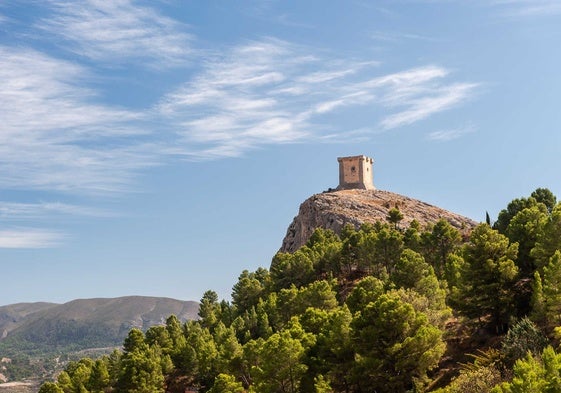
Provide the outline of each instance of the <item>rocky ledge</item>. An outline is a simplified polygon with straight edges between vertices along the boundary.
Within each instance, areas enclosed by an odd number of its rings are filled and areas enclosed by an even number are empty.
[[[417,220],[423,227],[433,224],[440,219],[446,219],[453,226],[460,230],[467,231],[471,230],[477,223],[470,219],[418,200],[383,190],[361,190],[355,189],[330,192],[314,195],[301,204],[298,214],[290,225],[279,251],[292,253],[305,244],[316,228],[330,229],[339,234],[342,228],[347,224],[351,224],[358,228],[362,223],[374,223],[380,221],[385,221],[390,209],[398,208],[404,217],[399,226],[406,228],[413,220]]]

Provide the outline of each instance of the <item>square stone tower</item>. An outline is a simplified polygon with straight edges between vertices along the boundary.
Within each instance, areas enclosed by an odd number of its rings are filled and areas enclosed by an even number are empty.
[[[339,183],[338,190],[351,189],[375,189],[373,182],[373,176],[372,167],[373,159],[360,154],[359,156],[339,157],[337,159],[339,163]]]

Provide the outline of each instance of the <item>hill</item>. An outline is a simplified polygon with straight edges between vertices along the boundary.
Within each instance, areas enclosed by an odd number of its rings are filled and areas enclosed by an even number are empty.
[[[10,331],[18,327],[23,321],[27,317],[32,314],[58,305],[54,303],[36,302],[34,303],[19,303],[0,307],[0,340],[6,338]]]
[[[468,233],[476,225],[475,221],[460,215],[418,200],[395,193],[381,190],[370,190],[352,189],[321,193],[312,196],[301,204],[299,212],[290,225],[280,248],[280,252],[293,252],[305,244],[316,228],[330,229],[339,235],[345,224],[351,224],[357,228],[364,223],[386,222],[390,209],[397,208],[404,215],[400,225],[407,228],[414,219],[423,227],[434,224],[440,219],[444,219],[457,229]]]
[[[421,202],[378,191],[349,191],[321,194],[304,203],[294,229],[318,228],[303,247],[294,246],[295,252],[280,252],[273,257],[270,269],[244,270],[233,287],[231,304],[209,290],[202,296],[199,319],[182,324],[171,317],[164,326],[152,327],[145,333],[137,329],[130,330],[122,350],[97,360],[85,359],[69,364],[56,382],[45,383],[40,392],[81,391],[146,391],[163,393],[198,392],[385,393],[430,392],[439,393],[560,391],[561,355],[559,351],[561,295],[561,205],[548,189],[537,189],[527,198],[515,199],[500,213],[493,227],[484,222],[473,227],[473,221]],[[387,221],[386,216],[395,206],[401,210],[404,219]],[[327,221],[337,233],[322,228],[321,221],[304,220],[321,217],[328,210]],[[376,217],[376,224],[357,227],[365,218]],[[341,229],[346,220],[356,226]],[[406,225],[416,219],[421,225]]]
[[[129,297],[85,299],[74,300],[63,304],[43,303],[22,303],[0,307],[0,350],[4,353],[25,353],[30,354],[43,353],[47,354],[61,351],[118,346],[131,328],[135,327],[145,330],[154,325],[163,324],[169,315],[174,314],[182,321],[197,319],[198,302],[157,297],[127,296]]]

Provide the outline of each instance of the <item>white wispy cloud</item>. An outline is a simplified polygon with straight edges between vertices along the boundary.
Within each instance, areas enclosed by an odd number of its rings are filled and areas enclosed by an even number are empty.
[[[59,232],[40,229],[28,228],[19,229],[0,230],[0,248],[25,248],[29,249],[38,248],[50,248],[59,246],[63,242],[66,237],[65,235]]]
[[[418,89],[412,88],[407,91],[398,91],[398,100],[390,93],[388,99],[390,106],[403,106],[405,109],[384,118],[381,123],[383,127],[389,129],[411,124],[424,119],[436,113],[441,112],[461,103],[464,102],[472,96],[474,89],[479,85],[472,83],[456,83],[450,85],[433,87],[435,88],[428,90],[421,88]]]
[[[163,98],[156,109],[160,114],[180,136],[180,142],[183,147],[176,150],[192,158],[203,159],[238,156],[249,150],[263,145],[307,141],[325,142],[336,139],[340,140],[347,130],[343,124],[326,123],[325,116],[351,108],[376,107],[390,114],[357,128],[362,130],[379,128],[387,130],[414,123],[460,104],[473,96],[477,83],[449,82],[450,71],[442,67],[428,66],[372,77],[380,67],[377,61],[339,61],[321,56],[309,50],[276,39],[265,39],[236,47],[224,54],[209,58],[202,70],[189,81]],[[352,140],[355,134],[348,132],[348,140]],[[361,140],[365,137],[361,131]]]
[[[83,56],[96,60],[116,64],[125,63],[140,59],[148,59],[151,66],[168,67],[183,64],[192,52],[191,47],[192,37],[185,32],[185,27],[175,20],[162,15],[155,9],[139,5],[130,0],[93,0],[69,1],[50,0],[49,2],[54,14],[38,23],[40,28],[63,39],[68,45],[69,49]]]
[[[60,60],[30,49],[0,46],[0,116],[2,123],[0,130],[0,165],[3,169],[0,173],[0,187],[71,191],[78,192],[110,192],[127,188],[133,171],[154,163],[151,159],[151,144],[147,139],[146,131],[139,126],[142,116],[137,113],[96,103],[95,92],[84,87],[89,75],[87,70],[75,64]]]
[[[322,135],[319,139],[321,143],[348,143],[349,141],[358,142],[365,142],[372,138],[372,135],[377,133],[377,131],[369,128],[362,128],[360,129],[348,130],[344,132],[327,134]]]
[[[115,216],[115,213],[108,210],[87,206],[76,205],[59,202],[22,203],[18,202],[14,202],[0,201],[0,217],[3,222],[9,221],[30,220],[34,220],[44,218],[51,216],[65,215],[76,216],[99,217],[110,217]]]
[[[153,110],[138,112],[102,104],[95,91],[86,87],[91,76],[89,69],[30,49],[0,46],[0,117],[2,121],[0,132],[0,165],[6,170],[0,171],[0,187],[95,193],[109,193],[129,190],[137,172],[148,166],[157,165],[171,156],[185,156],[192,159],[213,159],[238,156],[259,146],[307,141],[325,142],[335,140],[366,138],[348,130],[388,130],[414,123],[464,102],[473,96],[478,84],[450,81],[450,70],[433,65],[387,74],[380,73],[378,61],[338,59],[321,56],[308,48],[269,38],[234,47],[201,61],[202,68],[174,91],[164,96]],[[357,108],[372,109],[388,114],[381,117],[368,117],[364,124],[345,125],[328,119],[334,112]],[[156,130],[147,132],[155,124]]]
[[[561,1],[557,0],[494,0],[491,4],[496,6],[500,6],[503,10],[503,14],[510,17],[546,16],[558,15],[561,14]]]
[[[418,34],[412,33],[396,32],[382,31],[375,31],[370,36],[373,40],[378,41],[393,43],[398,43],[398,42],[414,40],[415,41],[426,41],[433,42],[442,41],[442,38],[433,38],[426,36]]]
[[[391,129],[411,124],[427,118],[433,114],[441,112],[466,101],[472,97],[478,85],[477,83],[465,83],[449,82],[446,78],[450,73],[446,68],[431,65],[381,76],[359,82],[352,87],[354,94],[360,96],[371,97],[374,104],[386,109],[390,114],[381,119],[380,126],[385,129]]]
[[[471,125],[466,126],[452,129],[435,131],[431,132],[427,135],[427,138],[434,141],[445,142],[457,139],[467,134],[472,133],[476,131],[475,127]]]
[[[306,117],[294,107],[304,90],[293,90],[290,99],[281,97],[285,94],[279,90],[295,87],[289,85],[295,78],[299,67],[313,60],[305,56],[300,57],[291,46],[284,42],[273,40],[264,40],[235,48],[227,54],[208,60],[206,68],[183,86],[163,98],[158,108],[164,118],[175,120],[175,128],[186,146],[185,151],[187,155],[203,158],[212,158],[236,156],[253,147],[269,143],[285,143],[303,139],[309,135],[310,128]],[[303,82],[296,87],[307,89],[308,83]]]

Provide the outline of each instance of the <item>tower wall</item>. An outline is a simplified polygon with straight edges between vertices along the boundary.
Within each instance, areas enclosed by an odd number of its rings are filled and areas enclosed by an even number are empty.
[[[373,182],[373,174],[372,167],[373,159],[362,155],[358,156],[342,157],[338,157],[339,167],[339,185],[337,189],[341,190],[344,189],[375,189]]]

